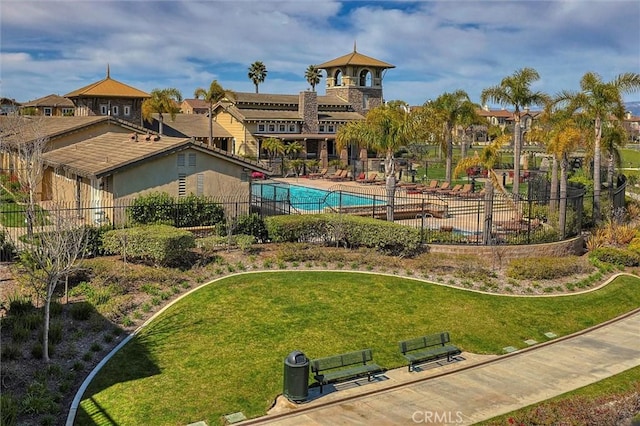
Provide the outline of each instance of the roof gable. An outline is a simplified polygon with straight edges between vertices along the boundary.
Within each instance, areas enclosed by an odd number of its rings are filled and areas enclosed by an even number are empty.
[[[50,95],[30,101],[22,105],[24,107],[69,107],[73,108],[75,105],[71,100],[65,97],[54,94],[50,94]]]
[[[65,97],[73,98],[78,97],[109,97],[132,98],[150,98],[151,96],[147,93],[128,85],[113,79],[110,76],[109,70],[108,69],[106,78],[97,82],[93,83],[71,92],[65,95]]]
[[[350,53],[324,63],[315,66],[316,68],[323,69],[347,66],[361,66],[379,68],[395,68],[394,65],[384,62],[357,52],[354,46],[354,51]]]

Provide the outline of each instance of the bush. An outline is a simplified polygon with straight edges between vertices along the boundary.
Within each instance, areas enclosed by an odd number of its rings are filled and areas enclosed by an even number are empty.
[[[132,258],[157,265],[168,266],[176,265],[187,256],[189,249],[195,248],[195,238],[190,232],[181,230],[165,225],[150,225],[132,228],[113,230],[105,233],[103,239],[105,248],[115,253],[119,253],[124,259]]]
[[[233,234],[240,234],[253,236],[258,242],[262,242],[267,241],[268,237],[268,232],[265,224],[263,220],[256,214],[255,213],[248,215],[239,217]]]
[[[622,266],[631,267],[640,265],[640,255],[634,251],[627,249],[612,247],[600,247],[590,252],[590,256],[602,262]]]
[[[575,256],[561,257],[563,258],[553,257],[542,257],[514,259],[509,262],[506,273],[508,277],[516,279],[543,280],[549,280],[574,275],[587,273],[591,271],[591,266],[587,265],[582,258]]]
[[[22,296],[17,294],[15,295],[9,296],[9,314],[17,316],[25,313],[33,311],[35,308],[31,300],[28,296]]]
[[[86,240],[85,257],[91,257],[102,256],[110,254],[107,250],[103,247],[102,240],[104,233],[112,229],[110,225],[106,225],[98,227],[86,227]]]
[[[0,261],[10,261],[14,260],[17,254],[15,248],[15,247],[8,237],[6,230],[3,229],[0,233]]]
[[[94,310],[93,306],[87,302],[79,302],[71,305],[70,312],[72,319],[80,321],[84,321],[90,319],[91,315]]]
[[[20,345],[4,342],[2,346],[1,354],[3,362],[4,361],[21,359],[22,355]]]
[[[176,200],[167,193],[155,192],[150,194],[137,197],[127,210],[127,214],[133,223],[140,224],[159,224],[172,225],[178,227],[205,226],[211,226],[224,221],[224,211],[222,207],[205,197],[199,197],[192,194]]]
[[[19,412],[19,405],[16,399],[10,394],[3,392],[0,396],[0,416],[1,424],[7,426],[12,426],[16,424],[16,420]]]
[[[266,218],[265,222],[270,238],[275,242],[308,242],[315,243],[319,242],[352,248],[367,247],[386,254],[405,256],[412,256],[422,252],[421,237],[419,230],[390,222],[356,216],[329,214],[317,214],[315,215],[285,216],[277,216]]]

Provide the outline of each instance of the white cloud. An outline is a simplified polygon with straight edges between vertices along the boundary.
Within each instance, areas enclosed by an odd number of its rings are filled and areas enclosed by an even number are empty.
[[[542,77],[536,88],[553,93],[561,89],[576,89],[580,78],[586,71],[594,71],[609,79],[622,72],[640,72],[640,50],[637,38],[640,10],[636,1],[562,1],[404,2],[272,1],[122,1],[30,1],[4,0],[0,5],[2,92],[21,101],[55,92],[63,94],[104,77],[106,65],[110,64],[113,77],[147,91],[157,87],[178,87],[188,97],[196,87],[207,86],[214,77],[225,87],[239,91],[254,91],[246,75],[248,66],[255,60],[263,61],[269,71],[267,79],[260,87],[261,92],[294,93],[307,87],[302,74],[309,64],[318,63],[349,53],[356,41],[359,52],[397,65],[386,73],[384,90],[386,99],[403,99],[412,104],[421,103],[446,91],[465,89],[476,100],[483,88],[496,84],[504,77],[525,66],[536,68]]]

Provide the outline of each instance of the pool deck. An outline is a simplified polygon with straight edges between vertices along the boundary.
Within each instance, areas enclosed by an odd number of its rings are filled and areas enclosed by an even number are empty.
[[[305,177],[290,177],[288,178],[273,178],[272,181],[315,188],[328,191],[335,191],[339,190],[348,191],[369,195],[385,196],[385,184],[365,184],[354,181],[334,181],[322,178],[312,179]],[[414,203],[424,201],[436,203],[444,203],[449,207],[449,211],[456,210],[469,210],[460,207],[468,207],[471,202],[475,207],[483,204],[481,199],[466,200],[460,197],[418,193],[414,194],[405,193],[403,188],[399,188],[396,196],[401,195],[399,203]],[[476,226],[477,211],[470,211],[466,213],[457,213],[444,218],[429,217],[425,218],[427,228],[434,229],[450,228],[466,231],[474,231],[465,227],[472,223]],[[515,215],[511,209],[497,209],[493,218],[496,222],[512,220]],[[396,220],[397,223],[415,226],[422,226],[422,218]]]

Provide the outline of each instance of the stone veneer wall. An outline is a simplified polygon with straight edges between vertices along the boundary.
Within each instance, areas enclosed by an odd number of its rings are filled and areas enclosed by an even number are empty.
[[[334,86],[326,90],[327,95],[335,95],[345,100],[350,103],[355,111],[364,115],[369,110],[381,105],[382,103],[382,89],[369,87],[360,87]],[[368,106],[366,109],[363,103],[364,95],[368,95]]]
[[[299,93],[299,104],[298,108],[299,116],[303,121],[301,133],[305,134],[314,134],[318,133],[319,126],[318,121],[318,106],[317,93],[313,91],[304,91]]]
[[[503,262],[518,258],[535,257],[563,257],[571,255],[582,255],[584,252],[584,240],[581,235],[572,239],[551,243],[524,245],[502,245],[488,246],[466,245],[438,245],[440,244],[427,245],[428,251],[432,253],[454,254],[475,255],[493,259],[497,261]]]
[[[138,125],[142,125],[142,113],[141,111],[142,99],[134,98],[74,98],[76,106],[76,115],[101,115],[100,106],[103,105],[118,106],[119,114],[113,116],[121,119],[126,120]],[[129,116],[124,116],[124,106],[129,106],[131,111]]]

